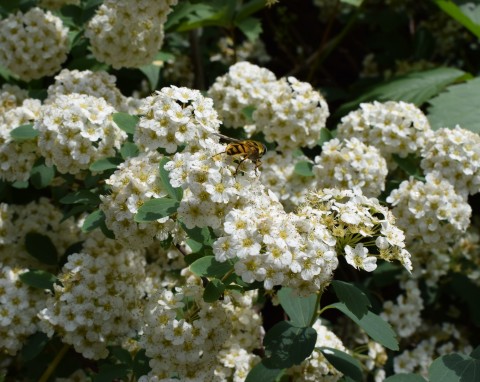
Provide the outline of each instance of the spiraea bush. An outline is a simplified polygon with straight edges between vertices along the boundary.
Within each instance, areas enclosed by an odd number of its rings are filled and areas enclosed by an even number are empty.
[[[229,1],[123,0],[0,0],[0,381],[285,382],[293,381],[360,382],[477,382],[480,365],[480,107],[478,2],[370,0],[233,0]]]

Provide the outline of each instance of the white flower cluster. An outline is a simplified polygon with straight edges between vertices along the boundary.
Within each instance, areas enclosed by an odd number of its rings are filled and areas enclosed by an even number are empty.
[[[40,133],[38,140],[38,147],[48,166],[55,165],[60,173],[76,174],[86,169],[97,160],[115,155],[115,149],[119,149],[121,145],[128,135],[116,126],[112,118],[115,109],[107,103],[104,99],[86,95],[73,93],[68,95],[60,95],[49,105],[43,106],[42,115],[35,122],[34,126]]]
[[[311,161],[304,155],[296,156],[290,151],[282,153],[273,151],[268,151],[262,158],[262,173],[260,179],[263,185],[275,193],[287,211],[292,211],[301,204],[305,202],[307,193],[316,186],[316,181],[314,176],[302,176],[295,172],[296,163],[303,161]]]
[[[400,227],[405,230],[406,235],[409,245],[417,241],[420,246],[424,243],[431,244],[436,248],[440,248],[447,243],[452,241],[468,228],[472,211],[470,206],[464,198],[456,193],[452,185],[433,172],[427,175],[425,183],[412,178],[401,183],[398,189],[393,190],[387,200],[393,207],[393,212]]]
[[[239,62],[229,67],[229,73],[217,78],[215,82],[208,91],[208,95],[213,98],[214,103],[225,125],[229,127],[243,127],[251,122],[246,113],[245,109],[252,106],[257,107],[264,102],[268,94],[268,85],[276,81],[275,75],[269,70],[247,62]]]
[[[88,24],[85,33],[86,37],[89,38],[93,54],[100,61],[111,65],[116,69],[124,67],[138,67],[151,63],[163,44],[164,35],[163,26],[172,6],[176,4],[178,0],[153,1],[149,0],[105,0],[97,10],[95,15]]]
[[[68,39],[67,35],[68,29],[63,26],[61,19],[53,15],[49,11],[45,12],[39,8],[33,8],[25,13],[17,12],[0,21],[0,63],[22,80],[28,81],[51,75],[60,70],[62,63],[66,60],[68,51]]]
[[[248,374],[255,365],[261,361],[260,357],[252,353],[248,352],[244,349],[233,345],[230,347],[220,351],[217,359],[221,365],[217,366],[214,377],[212,381],[217,382],[231,381],[236,382],[244,382]]]
[[[377,148],[388,161],[393,153],[401,157],[405,157],[411,153],[418,153],[425,145],[428,140],[433,136],[433,132],[426,117],[421,110],[413,104],[402,102],[390,101],[382,103],[376,101],[372,103],[364,103],[360,104],[360,109],[351,112],[343,118],[338,126],[338,131],[337,138],[341,140],[355,138],[359,139],[366,144]]]
[[[46,297],[42,290],[29,287],[20,280],[19,276],[23,273],[28,271],[28,269],[7,266],[0,262],[0,351],[14,356],[23,346],[28,337],[39,329],[37,314],[44,306]]]
[[[384,302],[381,317],[392,325],[397,335],[402,338],[408,338],[422,325],[421,313],[424,308],[423,300],[421,296],[421,292],[418,286],[418,282],[414,280],[409,280],[399,285],[406,293],[397,297],[396,302],[390,301]]]
[[[35,233],[47,236],[55,247],[60,257],[70,245],[82,239],[83,236],[79,228],[74,221],[70,220],[63,221],[63,213],[46,198],[42,198],[24,205],[19,205],[0,203],[0,262],[13,268],[16,267],[42,269],[51,270],[42,263],[28,253],[25,247],[25,238],[28,233]]]
[[[213,133],[217,132],[220,125],[217,114],[213,107],[213,101],[209,98],[203,97],[199,91],[186,88],[173,86],[163,88],[144,100],[140,109],[143,114],[135,130],[134,141],[140,149],[148,151],[163,148],[168,153],[175,153],[180,146],[197,144],[204,148],[209,147],[205,140]]]
[[[325,382],[336,382],[344,375],[338,371],[325,357],[322,352],[316,349],[323,347],[330,347],[347,353],[347,351],[342,342],[336,335],[318,320],[314,323],[313,328],[317,333],[317,338],[315,348],[310,356],[298,366],[296,365],[290,368],[286,374],[292,377],[294,381],[316,382],[320,381]]]
[[[105,358],[108,354],[107,346],[121,343],[123,339],[136,335],[141,317],[140,299],[145,295],[141,281],[144,277],[144,256],[140,252],[121,248],[117,242],[105,238],[100,235],[87,239],[81,252],[70,255],[59,277],[61,284],[54,284],[54,295],[48,298],[46,306],[39,314],[42,321],[42,330],[51,336],[55,333],[61,334],[63,342],[71,345],[86,358],[91,359]]]
[[[312,147],[316,145],[320,136],[321,129],[325,127],[327,118],[330,114],[327,103],[319,92],[314,90],[310,84],[299,81],[293,77],[287,77],[274,82],[266,86],[267,96],[258,105],[253,114],[253,118],[257,131],[263,132],[267,141],[277,143],[280,150],[293,150],[302,147]]]
[[[25,99],[20,106],[11,109],[0,115],[0,179],[11,182],[20,181],[27,181],[30,177],[30,172],[35,162],[40,156],[38,151],[36,139],[16,141],[10,135],[12,130],[22,125],[33,123],[40,115],[41,109],[41,101],[32,99]]]
[[[163,156],[155,151],[143,153],[136,157],[131,157],[118,166],[117,170],[105,181],[110,187],[110,193],[100,197],[102,202],[99,207],[104,212],[106,225],[115,235],[116,239],[132,248],[139,248],[148,246],[152,243],[154,238],[165,240],[174,229],[174,223],[168,216],[155,221],[136,223],[134,218],[140,206],[152,198],[161,198],[166,196],[167,192],[162,186],[159,171],[159,163]]]
[[[398,260],[408,271],[412,270],[410,254],[405,248],[405,236],[402,230],[395,226],[395,219],[392,213],[388,208],[381,205],[377,199],[364,196],[359,189],[351,190],[324,189],[324,190],[310,193],[306,205],[300,210],[299,214],[308,217],[311,222],[324,225],[336,240],[336,250],[339,255],[345,253],[346,261],[354,267],[369,271],[373,271],[376,267],[376,257],[388,261]]]
[[[80,71],[76,70],[63,69],[59,74],[55,76],[55,82],[47,88],[48,96],[44,104],[52,104],[59,95],[69,95],[73,93],[83,94],[99,98],[104,98],[106,102],[117,110],[126,112],[128,108],[126,104],[128,100],[115,85],[116,80],[115,76],[109,74],[103,71],[99,71],[93,72],[89,70]]]
[[[28,98],[28,91],[24,90],[17,86],[6,83],[0,87],[0,116],[9,110],[17,107],[22,106],[23,101]]]
[[[235,273],[248,283],[256,281],[263,282],[266,289],[271,290],[274,286],[283,285],[293,287],[299,294],[307,295],[323,288],[331,278],[333,271],[337,266],[338,262],[334,248],[335,240],[323,225],[314,222],[306,216],[300,216],[285,213],[282,206],[272,192],[267,193],[262,187],[258,191],[257,196],[242,208],[236,208],[227,214],[223,227],[224,234],[213,243],[213,251],[217,261],[223,262],[230,259],[235,259]]]
[[[475,194],[480,191],[480,136],[473,132],[463,129],[458,125],[453,129],[443,128],[435,131],[433,138],[426,143],[422,150],[422,157],[421,166],[427,173],[435,171],[441,178],[450,182],[455,188],[456,192],[465,197],[469,194]]]
[[[66,5],[80,5],[80,0],[40,0],[38,3],[39,7],[41,7],[47,9],[56,10],[61,8]]]
[[[341,141],[337,139],[333,139],[323,144],[321,155],[315,158],[315,164],[312,169],[318,184],[322,188],[334,188],[347,189],[360,188],[365,196],[370,197],[377,197],[385,188],[385,180],[388,173],[386,161],[381,155],[379,150],[372,146],[368,146],[356,138]]]
[[[220,301],[209,304],[205,303],[202,297],[203,287],[195,285],[188,285],[183,288],[177,288],[175,293],[168,290],[160,290],[147,301],[144,311],[144,325],[140,341],[141,346],[146,350],[146,355],[151,358],[149,364],[152,369],[148,376],[141,377],[138,382],[155,380],[165,382],[175,379],[195,381],[205,381],[212,380],[215,368],[216,358],[224,343],[230,336],[231,329],[230,318]]]
[[[468,335],[462,334],[458,328],[452,324],[444,322],[441,326],[425,323],[418,334],[422,335],[425,339],[420,342],[416,341],[417,344],[413,350],[406,350],[401,354],[394,358],[393,366],[395,374],[406,373],[414,373],[419,374],[428,379],[429,372],[429,368],[433,361],[440,356],[456,352],[463,354],[470,354],[473,350],[472,346],[468,343]]]

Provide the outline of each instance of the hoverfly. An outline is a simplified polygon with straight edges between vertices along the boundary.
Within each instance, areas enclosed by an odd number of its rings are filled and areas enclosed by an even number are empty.
[[[216,135],[231,143],[228,144],[225,151],[218,153],[213,156],[214,157],[224,153],[235,158],[236,159],[240,159],[235,171],[235,175],[236,175],[241,164],[247,159],[251,160],[255,165],[255,173],[257,169],[261,164],[260,158],[267,152],[266,146],[262,143],[257,141],[251,140],[240,140],[229,137],[218,133],[213,133]]]

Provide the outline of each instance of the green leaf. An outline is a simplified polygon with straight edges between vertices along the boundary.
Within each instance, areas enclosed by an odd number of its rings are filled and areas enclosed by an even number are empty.
[[[470,353],[470,357],[474,358],[475,359],[480,360],[480,346],[478,346]]]
[[[480,27],[478,18],[480,13],[478,4],[472,8],[464,5],[460,7],[452,1],[448,0],[434,0],[435,3],[446,13],[461,24],[471,32],[478,38],[480,38]]]
[[[94,205],[98,205],[100,201],[99,196],[88,190],[83,189],[76,192],[70,193],[65,196],[59,200],[60,203],[65,204],[77,204]]]
[[[384,382],[427,382],[422,376],[415,374],[407,374],[401,373],[403,374],[399,374],[392,376],[391,376],[385,379]]]
[[[17,181],[13,183],[12,182],[12,187],[18,189],[24,189],[28,188],[29,184],[29,182],[27,181]]]
[[[27,125],[22,125],[10,131],[10,135],[14,141],[21,141],[33,139],[39,136],[39,131],[33,128],[33,124],[25,124]]]
[[[266,358],[265,363],[269,368],[276,369],[281,369],[290,367],[294,365],[298,365],[310,356],[315,347],[317,336],[316,331],[310,327],[297,327],[286,321],[281,321],[271,328],[266,334],[264,340]]]
[[[162,198],[147,200],[138,210],[135,216],[134,220],[139,223],[144,222],[149,222],[157,220],[171,215],[177,211],[180,202],[167,197]]]
[[[49,341],[49,337],[45,333],[41,332],[36,332],[28,338],[22,348],[21,353],[21,357],[23,361],[29,361],[35,358],[37,355],[41,353],[44,348]]]
[[[421,169],[420,164],[421,159],[413,154],[410,154],[404,158],[402,158],[395,154],[392,155],[394,160],[398,165],[406,174],[415,178],[419,180],[425,180],[423,173]]]
[[[359,7],[363,2],[363,0],[339,0],[343,3],[349,4],[355,6],[355,7]]]
[[[131,365],[133,361],[130,352],[120,346],[110,346],[109,348],[108,346],[109,354],[110,355],[114,357],[114,358],[124,364]]]
[[[250,371],[245,380],[245,382],[256,382],[260,381],[265,382],[275,382],[283,369],[281,368],[270,368],[262,361],[253,367]]]
[[[117,125],[118,127],[124,131],[129,134],[133,134],[136,126],[139,120],[139,117],[131,115],[127,113],[114,113],[113,116],[113,120]]]
[[[133,363],[133,371],[137,380],[143,375],[146,375],[151,370],[149,365],[149,361],[150,359],[146,356],[145,351],[146,353],[145,349],[140,349],[135,355]]]
[[[468,76],[465,72],[452,68],[437,68],[420,72],[416,72],[405,75],[377,85],[365,92],[358,98],[341,106],[335,114],[339,116],[346,114],[347,112],[356,108],[363,102],[378,101],[387,101],[391,100],[408,102],[420,105],[441,92],[448,85]]]
[[[252,105],[251,105],[242,109],[241,112],[247,119],[247,120],[252,122],[253,124],[253,114],[256,109],[256,107]]]
[[[131,142],[126,141],[122,146],[120,150],[120,153],[123,159],[125,159],[138,156],[139,152],[139,150],[137,146],[132,142]]]
[[[262,26],[260,20],[252,17],[248,17],[235,22],[235,24],[242,32],[248,39],[249,41],[254,42],[258,39],[262,31]]]
[[[296,326],[303,327],[311,326],[313,319],[316,314],[315,309],[316,308],[317,294],[313,294],[307,297],[300,297],[294,293],[293,289],[287,287],[283,287],[277,294],[281,305],[289,317],[292,324]]]
[[[313,162],[304,161],[300,161],[295,164],[294,172],[299,175],[307,177],[311,177],[315,175],[314,174],[312,170],[313,166]]]
[[[397,283],[397,276],[402,273],[402,267],[394,263],[384,262],[379,265],[373,272],[373,276],[370,281],[377,287],[383,287]]]
[[[429,380],[437,382],[455,382],[476,381],[480,381],[480,360],[474,359],[466,355],[456,353],[440,356],[430,365],[429,372]]]
[[[266,0],[249,0],[251,1],[244,2],[238,11],[236,12],[235,19],[237,22],[240,21],[254,13],[264,8],[266,4]]]
[[[399,350],[398,343],[395,332],[393,330],[390,325],[379,316],[369,311],[369,312],[360,319],[347,308],[345,304],[341,303],[336,303],[331,305],[341,311],[353,321],[359,325],[372,339],[387,348],[394,351]]]
[[[89,232],[99,227],[101,227],[102,222],[106,221],[105,220],[105,215],[103,211],[99,209],[98,209],[87,216],[81,228],[83,232]]]
[[[320,347],[319,349],[328,361],[339,371],[345,375],[351,378],[355,381],[363,382],[362,367],[359,361],[347,353],[334,348],[326,347]]]
[[[203,247],[203,244],[196,241],[190,238],[186,240],[186,243],[189,247],[191,251],[191,253],[196,253],[200,251]]]
[[[124,161],[120,158],[112,157],[108,158],[103,158],[98,160],[94,162],[89,166],[89,170],[93,172],[102,172],[108,170],[115,169]]]
[[[360,290],[353,285],[349,283],[337,280],[333,280],[332,283],[335,293],[338,298],[357,318],[361,318],[368,313],[368,308],[371,304],[367,296]]]
[[[193,262],[190,266],[191,271],[198,276],[203,277],[214,277],[220,279],[228,272],[232,270],[233,266],[231,262],[227,261],[222,263],[217,261],[214,256],[205,256]]]
[[[161,66],[157,63],[155,62],[149,65],[141,66],[139,69],[146,77],[149,83],[150,89],[153,90],[157,88],[157,85],[159,81],[160,75]]]
[[[95,382],[111,382],[118,379],[122,380],[126,380],[127,375],[130,370],[130,366],[123,364],[105,364],[100,366],[98,374],[94,375],[92,381]]]
[[[452,296],[456,296],[457,300],[465,303],[468,308],[471,321],[472,321],[478,326],[480,326],[480,305],[478,302],[478,297],[480,294],[480,287],[476,284],[470,279],[467,276],[457,273],[451,277],[451,281],[449,285]]]
[[[169,172],[163,167],[171,160],[167,157],[163,157],[165,158],[162,158],[159,165],[160,169],[160,176],[162,184],[171,198],[177,201],[181,201],[183,196],[183,189],[180,187],[175,188],[171,186],[169,176]]]
[[[186,228],[184,224],[180,223],[183,230],[186,232],[190,239],[194,240],[194,241],[203,245],[210,246],[212,245],[215,238],[211,231],[208,227],[202,227],[204,228],[197,227],[190,229]]]
[[[30,181],[33,186],[37,189],[42,189],[48,187],[51,183],[55,175],[55,167],[50,167],[44,164],[43,161],[41,161],[33,167],[30,173]]]
[[[318,143],[319,146],[321,146],[325,143],[334,138],[331,131],[326,128],[322,128],[320,131],[320,137],[317,143]]]
[[[49,289],[53,291],[53,285],[57,280],[56,276],[48,272],[41,270],[31,270],[21,274],[19,277],[21,281],[25,284],[30,286],[34,288],[45,290],[45,289]]]
[[[49,237],[35,232],[29,232],[25,237],[25,245],[27,252],[41,262],[48,265],[56,265],[58,258],[57,249]]]
[[[476,78],[465,83],[448,87],[445,92],[430,100],[429,102],[431,106],[428,109],[428,118],[433,129],[438,129],[444,127],[454,128],[458,123],[462,128],[470,130],[480,135],[480,109],[478,106],[478,95],[480,92],[480,78]]]
[[[209,281],[204,290],[203,297],[204,301],[208,303],[212,303],[218,300],[223,294],[225,290],[225,286],[221,280],[214,278]]]

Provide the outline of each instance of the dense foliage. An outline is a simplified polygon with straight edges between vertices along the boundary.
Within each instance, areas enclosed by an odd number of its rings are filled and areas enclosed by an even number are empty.
[[[266,382],[307,381],[472,382],[480,380],[480,214],[480,78],[480,1],[340,0],[213,0],[0,0],[0,381],[164,381]]]

